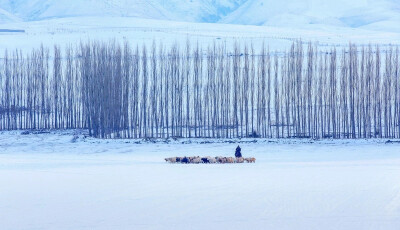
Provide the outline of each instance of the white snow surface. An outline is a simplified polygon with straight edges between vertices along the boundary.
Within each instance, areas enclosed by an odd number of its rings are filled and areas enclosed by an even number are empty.
[[[200,43],[205,49],[214,42],[226,42],[228,49],[232,48],[234,42],[253,44],[258,51],[263,42],[272,50],[284,51],[288,49],[294,40],[318,42],[320,48],[344,47],[351,42],[359,45],[378,44],[384,46],[400,44],[400,0],[339,0],[335,1],[307,0],[302,1],[292,0],[194,0],[188,1],[176,0],[46,0],[0,0],[0,54],[6,49],[11,50],[20,49],[30,52],[32,48],[38,48],[42,44],[51,48],[55,43],[62,46],[71,45],[76,46],[80,41],[97,40],[104,41],[115,40],[119,42],[128,41],[135,45],[145,43],[149,45],[162,42],[167,47],[176,42],[183,46],[187,39],[193,44]],[[22,30],[26,32],[9,32],[9,30]]]
[[[385,140],[263,140],[243,139],[234,141],[206,139],[159,140],[155,142],[134,140],[101,140],[85,137],[82,132],[70,131],[23,135],[21,131],[0,132],[0,229],[218,229],[333,229],[337,230],[370,229],[397,230],[400,225],[400,143],[385,144]],[[235,148],[239,144],[244,155],[257,157],[257,164],[244,164],[186,165],[165,163],[163,158],[171,156],[197,155],[206,156],[232,156]]]
[[[349,42],[353,42],[359,45],[380,44],[383,51],[389,44],[400,45],[400,32],[386,32],[364,29],[333,26],[316,28],[292,28],[267,26],[240,25],[208,23],[177,22],[173,21],[120,17],[74,17],[28,22],[15,22],[1,25],[0,29],[13,29],[24,30],[24,33],[5,33],[0,31],[0,54],[4,54],[5,49],[11,50],[20,49],[30,52],[32,48],[39,48],[42,44],[46,47],[51,48],[56,44],[63,47],[67,45],[77,46],[81,41],[85,42],[89,40],[104,41],[116,40],[118,42],[128,41],[134,46],[144,44],[151,46],[153,42],[162,43],[168,48],[173,44],[178,43],[181,47],[185,46],[186,40],[190,40],[192,47],[199,43],[204,49],[216,42],[226,44],[228,50],[232,50],[234,42],[238,42],[242,45],[253,43],[258,53],[263,42],[272,51],[282,51],[289,49],[293,41],[301,39],[305,42],[310,41],[317,44],[322,50],[327,48],[348,46]]]

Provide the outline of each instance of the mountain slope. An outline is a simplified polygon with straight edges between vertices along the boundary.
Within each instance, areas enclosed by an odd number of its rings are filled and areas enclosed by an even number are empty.
[[[399,4],[400,0],[337,0],[333,1],[307,0],[298,1],[294,0],[282,0],[278,1],[272,0],[249,0],[234,12],[228,15],[219,22],[238,24],[264,25],[279,26],[299,26],[319,24],[326,25],[353,27],[361,27],[376,23],[399,21],[400,15]]]
[[[0,23],[10,21],[10,16],[1,12],[7,12],[26,21],[32,21],[53,18],[88,16],[116,16],[194,22],[214,22],[234,24],[279,26],[292,27],[329,26],[338,26],[354,28],[363,28],[383,30],[395,30],[400,31],[400,0],[337,0],[333,1],[317,0],[226,0],[0,0]]]
[[[5,10],[0,8],[0,23],[6,23],[20,21],[22,20],[20,19],[14,15],[10,13]]]
[[[28,21],[45,19],[50,18],[71,17],[78,16],[123,16],[147,18],[197,22],[216,22],[229,13],[233,11],[246,1],[246,0],[151,0],[0,0],[0,6],[4,9],[15,14]]]

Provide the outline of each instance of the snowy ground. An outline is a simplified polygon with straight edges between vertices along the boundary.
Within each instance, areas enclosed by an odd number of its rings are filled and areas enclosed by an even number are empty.
[[[21,135],[20,131],[0,133],[0,229],[308,229],[397,229],[400,225],[400,143],[385,144],[385,140],[329,140],[323,141],[301,140],[239,140],[244,156],[256,156],[257,164],[193,165],[168,164],[163,162],[164,156],[191,155],[232,156],[237,143],[230,143],[223,140],[181,140],[165,142],[161,140],[155,143],[131,140],[99,140],[80,136],[75,141],[73,132]]]
[[[351,42],[361,45],[380,44],[383,51],[388,44],[400,45],[400,32],[392,31],[378,31],[355,28],[316,25],[305,28],[240,25],[224,24],[179,22],[145,19],[117,17],[80,17],[76,18],[66,18],[38,21],[1,24],[0,29],[25,30],[21,33],[0,32],[0,58],[6,49],[11,50],[20,49],[30,52],[32,48],[39,48],[42,43],[46,47],[52,48],[55,44],[63,46],[70,45],[77,46],[82,41],[94,40],[106,41],[115,40],[120,42],[129,41],[133,46],[143,44],[152,45],[153,41],[165,44],[169,49],[172,44],[177,43],[184,47],[186,40],[190,40],[193,47],[197,42],[205,49],[214,42],[218,43],[222,42],[226,44],[228,49],[232,49],[234,42],[253,44],[258,53],[263,41],[273,51],[283,51],[289,49],[292,42],[301,39],[306,42],[310,41],[318,45],[320,49],[347,46]]]
[[[366,229],[398,230],[400,225],[400,143],[385,144],[386,140],[327,140],[323,141],[301,140],[236,140],[241,145],[244,155],[257,157],[257,164],[197,165],[168,164],[163,161],[164,157],[188,155],[232,156],[237,144],[224,140],[186,140],[149,142],[130,140],[101,140],[85,138],[80,132],[76,140],[73,131],[66,132],[22,135],[20,131],[10,132],[0,132],[0,229],[12,230],[17,229],[91,229],[250,229],[343,230]],[[400,45],[400,30],[397,24],[397,8],[376,7],[375,3],[366,8],[382,14],[377,14],[355,8],[343,15],[342,21],[362,21],[366,19],[367,26],[332,26],[331,22],[312,24],[315,20],[342,12],[342,4],[323,2],[325,11],[318,8],[304,12],[302,7],[292,13],[293,3],[296,9],[299,1],[275,1],[283,13],[260,1],[254,0],[246,4],[224,22],[263,24],[271,26],[251,26],[223,24],[180,22],[111,16],[74,17],[25,22],[16,19],[0,8],[0,22],[5,18],[0,27],[0,59],[6,50],[22,49],[25,53],[42,45],[50,48],[55,44],[76,46],[82,41],[95,40],[108,41],[112,39],[119,41],[129,41],[132,45],[157,43],[161,42],[168,47],[177,42],[183,47],[186,40],[190,40],[194,46],[197,42],[205,48],[215,42],[226,42],[228,49],[238,40],[241,44],[253,42],[256,49],[264,42],[273,51],[287,50],[293,41],[299,39],[317,43],[320,49],[347,46],[350,41],[361,45],[380,44],[383,51],[389,44]],[[68,5],[76,12],[76,5],[69,1],[51,1],[64,13],[70,15],[61,4]],[[349,2],[340,0],[351,5],[370,5],[362,0]],[[38,13],[49,12],[35,9],[23,3],[19,4]],[[143,7],[145,16],[154,17],[147,7]],[[93,8],[87,7],[79,10],[93,12]],[[265,10],[271,10],[280,17],[268,14]],[[273,26],[275,21],[288,26]],[[102,2],[120,3],[125,1],[115,0]],[[36,0],[39,6],[49,6]],[[25,32],[9,32],[9,30],[22,30]],[[379,23],[381,15],[385,23]],[[318,2],[311,0],[306,3]]]

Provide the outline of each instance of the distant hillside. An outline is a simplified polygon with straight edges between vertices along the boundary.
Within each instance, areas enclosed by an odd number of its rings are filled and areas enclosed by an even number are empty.
[[[313,0],[304,0],[300,1],[292,0],[249,0],[235,11],[225,17],[220,22],[239,24],[282,26],[328,25],[351,27],[357,28],[360,27],[370,27],[381,24],[382,25],[395,23],[399,24],[400,20],[400,0],[337,0],[333,1]]]
[[[224,16],[232,12],[243,4],[247,0],[0,0],[0,7],[26,20],[38,20],[50,18],[85,16],[123,16],[147,18],[197,22],[217,22]]]
[[[54,18],[88,16],[118,16],[194,22],[211,22],[237,24],[262,25],[297,27],[320,26],[341,26],[355,28],[362,28],[386,30],[400,30],[400,0],[338,0],[332,1],[318,0],[214,0],[0,0],[0,23],[13,21],[21,19],[27,21],[40,20]]]
[[[10,13],[5,10],[0,8],[0,23],[6,23],[20,21],[20,19],[14,15]]]

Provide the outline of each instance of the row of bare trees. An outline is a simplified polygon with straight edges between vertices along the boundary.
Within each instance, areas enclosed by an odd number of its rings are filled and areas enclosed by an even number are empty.
[[[68,47],[62,51],[57,45],[51,50],[42,46],[25,55],[20,51],[6,52],[0,63],[0,130],[37,129],[88,129],[92,136],[103,138],[135,138],[200,137],[223,138],[246,137],[281,138],[295,137],[320,138],[400,138],[400,83],[399,48],[391,47],[381,51],[379,46],[358,47],[352,44],[342,49],[319,50],[313,44],[304,44],[299,41],[295,43],[284,53],[270,52],[264,45],[255,49],[252,44],[235,43],[232,49],[224,44],[213,44],[206,48],[188,43],[184,46],[175,45],[168,47],[160,44],[133,46],[126,42],[122,45],[115,42],[87,42],[75,47]]]

